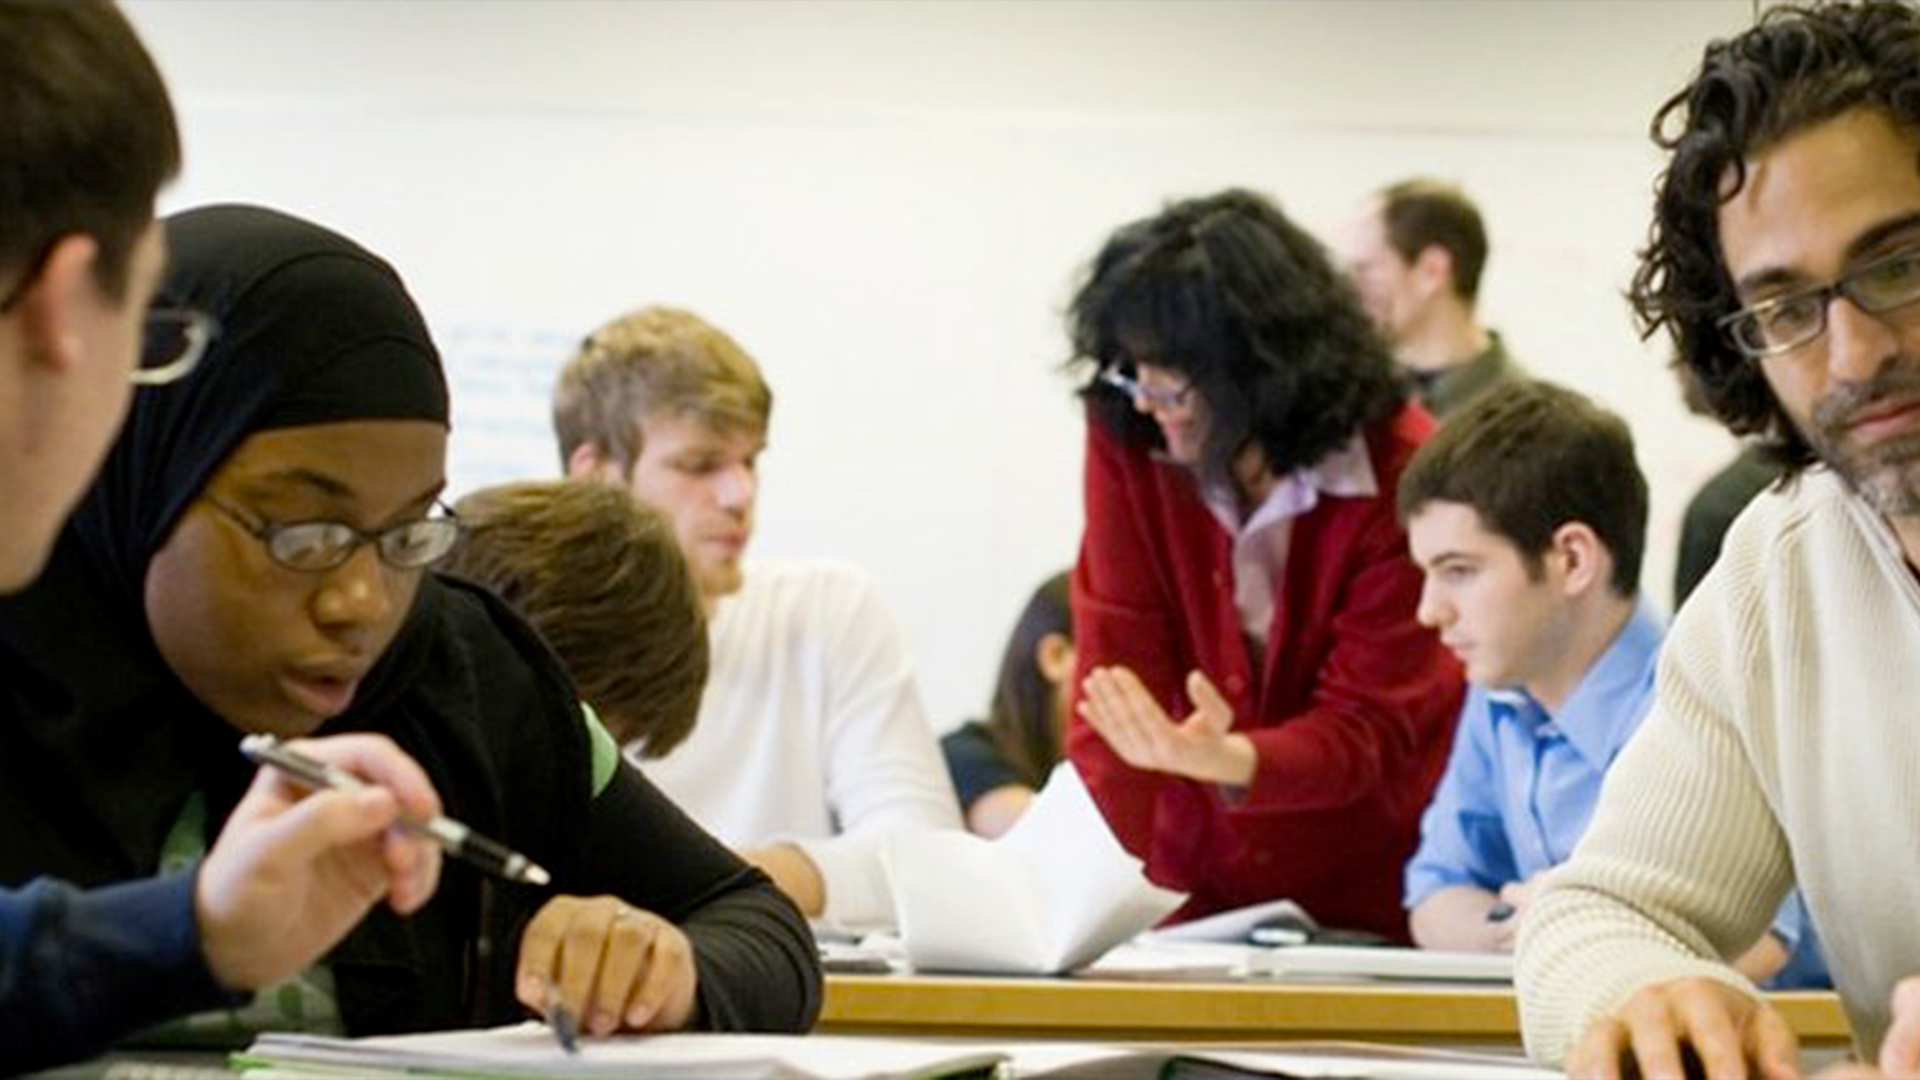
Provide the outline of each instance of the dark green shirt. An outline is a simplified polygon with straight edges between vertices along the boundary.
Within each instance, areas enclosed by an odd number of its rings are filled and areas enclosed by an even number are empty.
[[[1527,378],[1526,372],[1510,358],[1498,333],[1489,330],[1489,344],[1484,350],[1466,362],[1443,369],[1413,372],[1418,395],[1422,403],[1436,418],[1444,419],[1495,387]]]

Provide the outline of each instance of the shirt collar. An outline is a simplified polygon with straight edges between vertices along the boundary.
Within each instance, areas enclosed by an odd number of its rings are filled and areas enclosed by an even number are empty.
[[[1643,597],[1611,644],[1589,668],[1558,714],[1549,714],[1531,696],[1517,688],[1489,689],[1489,703],[1507,708],[1538,723],[1551,722],[1586,761],[1598,771],[1606,768],[1638,725],[1651,700],[1656,661],[1664,632],[1664,621]]]
[[[1202,488],[1203,500],[1229,533],[1250,532],[1279,521],[1301,516],[1316,508],[1321,493],[1336,497],[1363,498],[1377,496],[1379,489],[1363,433],[1356,433],[1346,443],[1323,456],[1311,465],[1297,469],[1280,478],[1264,500],[1242,524],[1239,519],[1237,499],[1228,485],[1209,484]]]

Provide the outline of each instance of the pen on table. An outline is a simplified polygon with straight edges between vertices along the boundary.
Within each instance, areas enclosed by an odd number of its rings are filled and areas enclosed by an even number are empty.
[[[525,856],[471,830],[468,826],[441,814],[425,821],[402,818],[401,828],[435,841],[445,852],[510,881],[546,886],[552,880],[548,872]],[[241,739],[240,752],[257,764],[270,765],[309,787],[347,792],[365,790],[371,783],[338,766],[304,755],[284,745],[272,734],[252,734]]]
[[[563,1003],[557,983],[549,982],[547,988],[545,1013],[546,1019],[563,1051],[569,1055],[578,1055],[579,1025],[576,1017]]]
[[[1516,910],[1512,904],[1504,901],[1498,901],[1486,911],[1486,921],[1492,923],[1504,922],[1515,914]]]

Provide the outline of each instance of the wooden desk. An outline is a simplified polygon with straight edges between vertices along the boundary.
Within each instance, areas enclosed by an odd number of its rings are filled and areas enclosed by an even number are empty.
[[[1514,996],[1510,989],[1261,982],[1126,981],[836,974],[828,976],[819,1031],[917,1036],[1063,1037],[1129,1041],[1235,1041],[1289,1039],[1350,1039],[1518,1047],[1520,1038]],[[1849,1037],[1845,1017],[1832,993],[1794,992],[1772,996],[1802,1041],[1810,1046],[1844,1043]]]

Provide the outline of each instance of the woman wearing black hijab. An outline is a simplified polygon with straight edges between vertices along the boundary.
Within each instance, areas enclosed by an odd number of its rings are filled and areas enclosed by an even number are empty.
[[[152,873],[170,852],[205,845],[241,792],[252,770],[235,750],[241,732],[381,731],[423,764],[452,816],[526,854],[554,873],[553,891],[502,883],[450,861],[435,899],[409,919],[378,910],[325,959],[342,1025],[352,1035],[505,1022],[541,1005],[552,981],[590,1028],[805,1030],[820,999],[816,952],[804,921],[768,882],[687,819],[629,766],[580,708],[557,663],[522,623],[484,593],[428,575],[423,567],[453,539],[434,511],[442,487],[448,410],[438,357],[417,311],[391,268],[347,239],[262,208],[213,206],[168,221],[172,266],[163,296],[218,318],[223,331],[190,378],[136,400],[123,433],[36,588],[0,605],[0,674],[11,688],[0,723],[0,885],[50,873],[86,885]]]

